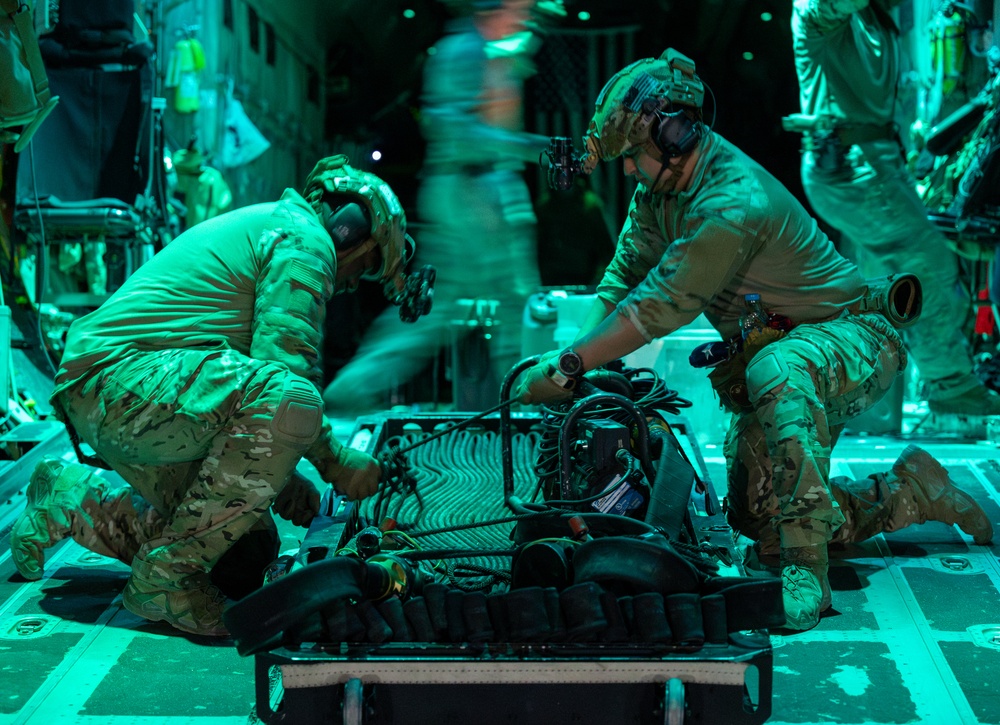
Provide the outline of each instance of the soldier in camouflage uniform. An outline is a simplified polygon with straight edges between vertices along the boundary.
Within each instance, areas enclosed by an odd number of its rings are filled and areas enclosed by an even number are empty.
[[[971,353],[961,325],[971,306],[958,291],[958,260],[944,236],[930,222],[905,165],[894,118],[900,65],[899,31],[887,10],[901,0],[794,0],[792,22],[796,67],[799,80],[803,126],[813,126],[805,138],[802,166],[803,187],[815,212],[849,239],[861,253],[860,265],[868,277],[905,270],[919,276],[924,290],[924,310],[921,319],[902,333],[920,375],[931,412],[941,414],[1000,415],[1000,395],[984,386],[974,374]]]
[[[625,172],[639,182],[613,259],[598,288],[598,299],[571,350],[548,354],[526,372],[517,394],[524,403],[539,403],[567,399],[574,384],[573,363],[580,361],[584,371],[603,365],[681,327],[703,313],[725,340],[739,334],[744,294],[759,293],[769,312],[796,322],[793,330],[722,364],[712,375],[713,384],[734,413],[726,444],[731,525],[737,530],[760,541],[765,553],[779,554],[788,627],[811,628],[830,604],[827,545],[832,540],[853,541],[931,519],[955,523],[981,543],[991,540],[992,525],[972,498],[955,487],[938,463],[918,447],[907,448],[890,472],[854,483],[829,479],[831,450],[844,423],[882,398],[907,359],[898,333],[881,314],[864,310],[868,287],[856,267],[840,255],[797,200],[769,173],[701,122],[703,87],[689,58],[669,49],[660,57],[640,60],[614,75],[601,93],[585,139],[584,171],[601,161],[623,156]]]
[[[343,155],[322,159],[307,179],[304,195],[288,188],[279,201],[246,207],[204,222],[178,237],[135,273],[103,306],[71,325],[52,400],[71,427],[129,486],[116,489],[84,466],[46,459],[34,471],[28,489],[28,507],[13,529],[11,545],[16,566],[27,579],[41,578],[45,548],[68,535],[93,551],[120,559],[133,569],[122,600],[129,611],[195,634],[226,635],[221,618],[225,599],[210,582],[211,569],[246,532],[274,526],[268,507],[297,523],[307,523],[319,504],[319,491],[293,470],[303,456],[315,465],[322,478],[353,499],[369,496],[377,489],[381,469],[369,454],[344,448],[333,436],[319,393],[321,340],[326,303],[333,294],[355,290],[361,276],[382,281],[391,299],[405,286],[406,219],[396,196],[381,179],[351,167]]]

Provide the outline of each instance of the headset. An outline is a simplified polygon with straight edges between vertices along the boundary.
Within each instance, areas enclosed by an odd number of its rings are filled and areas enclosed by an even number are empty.
[[[333,241],[335,250],[338,254],[351,250],[371,237],[371,217],[367,208],[358,202],[352,201],[345,195],[334,195],[326,194],[323,199],[323,203],[330,207],[331,213],[324,221],[327,230]]]
[[[660,110],[655,100],[651,99],[653,107],[651,111],[655,116],[650,136],[653,143],[665,158],[675,158],[685,155],[694,149],[702,136],[702,127],[688,116],[683,109],[672,112]]]

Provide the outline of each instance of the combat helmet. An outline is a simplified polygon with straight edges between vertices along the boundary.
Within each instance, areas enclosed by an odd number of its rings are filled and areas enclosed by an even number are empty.
[[[391,300],[405,285],[404,267],[414,252],[414,242],[406,232],[406,220],[405,213],[397,197],[388,184],[374,174],[350,167],[348,156],[341,154],[321,159],[307,177],[303,194],[307,202],[322,216],[322,202],[327,194],[347,195],[360,202],[368,212],[371,220],[371,238],[379,250],[382,262],[377,270],[364,274],[363,278],[383,283],[386,294]]]
[[[612,160],[638,146],[665,157],[683,155],[696,144],[701,132],[701,110],[704,102],[705,86],[695,72],[695,63],[676,49],[668,48],[658,57],[639,60],[618,71],[606,84],[597,97],[595,111],[584,137],[586,152],[582,160],[584,171],[591,172],[599,161]]]

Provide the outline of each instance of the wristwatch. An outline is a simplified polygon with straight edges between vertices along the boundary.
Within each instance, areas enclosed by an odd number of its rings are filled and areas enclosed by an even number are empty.
[[[579,355],[572,349],[567,349],[558,356],[556,364],[549,369],[548,376],[558,385],[567,390],[573,390],[583,373],[583,362]]]

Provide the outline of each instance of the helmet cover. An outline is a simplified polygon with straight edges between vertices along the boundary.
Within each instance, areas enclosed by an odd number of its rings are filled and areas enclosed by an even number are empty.
[[[634,62],[616,73],[607,83],[597,97],[595,111],[584,137],[586,152],[582,160],[584,171],[591,173],[599,161],[617,158],[633,147],[640,146],[659,155],[651,136],[651,130],[658,118],[657,112],[691,109],[699,120],[705,92],[704,85],[695,72],[695,66],[692,59],[669,47],[657,58],[647,58]]]
[[[343,194],[358,200],[368,211],[372,221],[371,238],[380,250],[381,262],[378,270],[364,275],[364,278],[380,282],[386,286],[386,294],[390,297],[401,291],[405,282],[404,268],[412,253],[413,242],[406,233],[406,220],[404,211],[397,197],[388,184],[374,174],[350,167],[348,156],[341,154],[321,159],[307,177],[303,195],[307,202],[322,216],[322,203],[327,194]]]

